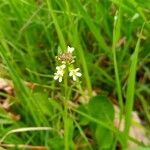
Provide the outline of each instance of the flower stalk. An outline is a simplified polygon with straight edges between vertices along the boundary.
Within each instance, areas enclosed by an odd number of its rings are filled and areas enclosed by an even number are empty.
[[[70,125],[69,122],[68,104],[69,96],[68,92],[69,88],[68,83],[69,83],[68,81],[69,77],[70,79],[71,77],[74,82],[77,82],[79,77],[83,76],[82,75],[80,71],[80,68],[75,68],[75,56],[73,54],[74,48],[68,46],[66,52],[61,53],[56,56],[56,58],[59,64],[56,68],[56,72],[54,74],[54,80],[58,80],[58,81],[60,84],[63,80],[64,86],[64,110],[63,114],[64,128],[64,140],[65,150],[69,150],[70,149],[69,138],[69,130],[68,130]]]

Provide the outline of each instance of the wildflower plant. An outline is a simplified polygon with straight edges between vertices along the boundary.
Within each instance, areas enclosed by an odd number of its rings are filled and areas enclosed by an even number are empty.
[[[68,78],[68,76],[72,77],[73,81],[77,81],[77,78],[82,76],[81,71],[80,73],[80,68],[75,68],[74,62],[75,64],[75,58],[76,58],[73,54],[74,49],[73,47],[69,47],[68,45],[66,52],[64,52],[57,55],[59,56],[56,56],[56,58],[60,65],[56,67],[56,72],[54,74],[54,80],[59,80],[57,81],[62,82],[63,78],[65,75],[65,73]]]
[[[63,98],[64,110],[63,114],[64,130],[64,137],[65,149],[68,150],[70,149],[68,143],[68,134],[69,136],[68,129],[68,122],[70,122],[70,119],[68,110],[68,106],[70,98],[71,98],[69,93],[72,89],[68,86],[68,80],[69,76],[73,81],[78,81],[78,77],[81,77],[82,75],[80,71],[80,68],[77,67],[76,69],[75,64],[75,58],[77,58],[73,55],[74,49],[75,48],[71,47],[68,46],[66,51],[64,52],[62,52],[56,56],[56,59],[58,63],[58,66],[56,66],[56,72],[54,74],[54,80],[58,80],[58,82],[62,82],[64,79],[64,84],[63,88],[64,94],[62,97]]]

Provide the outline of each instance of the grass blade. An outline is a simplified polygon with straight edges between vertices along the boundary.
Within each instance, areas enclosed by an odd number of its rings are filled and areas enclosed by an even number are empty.
[[[138,55],[140,46],[141,37],[144,25],[143,25],[141,30],[140,35],[137,42],[134,52],[132,56],[131,65],[128,79],[128,83],[126,97],[125,112],[126,112],[125,117],[125,126],[124,130],[125,140],[125,148],[127,147],[128,141],[129,132],[131,123],[131,117],[134,101],[135,88],[136,76],[136,71],[138,59]]]

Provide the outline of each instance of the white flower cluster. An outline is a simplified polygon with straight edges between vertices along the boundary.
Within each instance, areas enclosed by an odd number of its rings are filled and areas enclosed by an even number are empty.
[[[74,81],[78,80],[77,79],[77,77],[81,77],[82,75],[79,71],[81,70],[78,68],[74,69],[72,63],[76,62],[75,61],[74,58],[75,58],[72,54],[74,50],[74,48],[73,47],[69,47],[68,45],[67,50],[67,52],[63,53],[56,57],[60,62],[61,60],[61,65],[56,67],[56,73],[54,73],[54,80],[59,80],[57,81],[62,82],[62,81],[66,68],[69,72],[69,76],[73,78]]]

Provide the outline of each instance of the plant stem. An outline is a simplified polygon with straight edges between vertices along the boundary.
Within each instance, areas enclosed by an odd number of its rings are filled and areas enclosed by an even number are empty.
[[[120,32],[121,20],[122,14],[121,7],[119,7],[119,11],[117,12],[116,13],[114,20],[113,36],[113,42],[112,46],[113,58],[114,66],[115,76],[117,91],[117,95],[120,109],[119,118],[119,127],[117,128],[120,128],[122,118],[123,112],[123,100],[121,87],[121,83],[119,75],[118,65],[117,61],[116,52],[116,45],[120,37]],[[118,138],[119,131],[118,129],[116,136],[115,141],[114,139],[113,149],[117,148],[116,147],[116,145]]]
[[[69,150],[68,133],[68,78],[67,80],[68,76],[67,78],[67,73],[65,74],[64,83],[64,138],[65,150]]]

